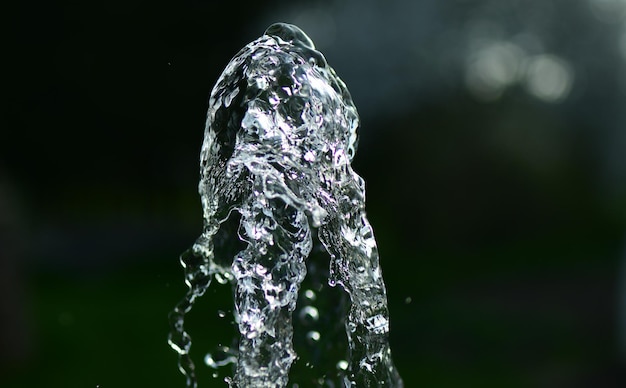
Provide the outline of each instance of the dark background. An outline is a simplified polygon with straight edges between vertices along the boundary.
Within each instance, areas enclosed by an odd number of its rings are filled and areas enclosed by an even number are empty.
[[[168,312],[186,290],[177,257],[201,231],[201,209],[197,193],[198,161],[209,91],[229,59],[275,20],[296,23],[309,34],[350,89],[361,114],[361,143],[353,166],[367,181],[368,215],[377,235],[391,312],[391,340],[395,361],[408,387],[617,387],[626,385],[626,274],[625,261],[626,199],[626,2],[619,0],[553,0],[291,1],[237,2],[120,0],[101,2],[22,2],[3,12],[8,31],[3,50],[3,109],[0,136],[0,387],[182,387],[174,353],[166,344]],[[198,332],[212,330],[202,326],[202,314],[212,314],[225,297],[213,288],[203,305],[195,310]],[[206,369],[199,348],[196,360],[200,369]],[[224,386],[209,378],[200,386]]]

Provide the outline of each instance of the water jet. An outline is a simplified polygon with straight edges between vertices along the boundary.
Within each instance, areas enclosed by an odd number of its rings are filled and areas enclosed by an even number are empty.
[[[348,89],[305,33],[296,26],[278,23],[269,27],[263,36],[247,45],[229,62],[211,93],[201,154],[201,172],[199,188],[203,209],[204,224],[202,234],[181,257],[188,293],[170,314],[171,331],[167,342],[179,355],[179,365],[190,387],[197,386],[195,367],[190,355],[191,338],[184,328],[185,317],[197,299],[205,293],[214,278],[220,283],[233,285],[234,318],[240,335],[236,351],[224,346],[218,356],[209,354],[205,360],[215,367],[234,364],[234,374],[225,381],[232,387],[285,387],[290,381],[290,369],[298,356],[294,348],[294,317],[307,331],[301,335],[313,348],[326,336],[315,327],[325,313],[314,305],[318,294],[330,292],[319,281],[310,288],[301,287],[307,277],[326,277],[327,284],[334,288],[338,285],[349,298],[344,319],[348,354],[336,361],[336,369],[321,374],[315,384],[319,386],[373,387],[377,386],[402,387],[403,383],[393,363],[388,341],[389,321],[386,292],[379,263],[378,251],[372,228],[365,214],[365,182],[352,170],[351,163],[357,148],[359,118]],[[311,259],[316,255],[326,255],[328,262],[325,269]],[[342,308],[339,301],[327,309]]]

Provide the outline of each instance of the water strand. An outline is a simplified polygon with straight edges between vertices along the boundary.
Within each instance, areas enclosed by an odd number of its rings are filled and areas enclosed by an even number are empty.
[[[221,284],[233,285],[234,317],[240,335],[237,351],[224,347],[205,356],[205,363],[215,369],[234,363],[234,374],[225,381],[232,387],[286,387],[290,379],[290,370],[301,358],[307,368],[319,371],[314,380],[319,387],[325,384],[365,387],[383,386],[402,387],[402,381],[392,361],[388,342],[389,322],[386,293],[372,229],[366,217],[364,181],[349,166],[357,148],[358,115],[347,88],[304,32],[295,26],[279,23],[269,27],[263,36],[247,45],[229,62],[211,93],[201,160],[200,194],[203,208],[204,224],[203,232],[190,249],[180,256],[189,292],[170,314],[171,330],[168,343],[179,355],[179,366],[190,387],[197,387],[194,362],[190,359],[191,337],[184,329],[185,317],[196,300],[206,292],[213,277]],[[341,354],[341,345],[333,345],[333,327],[344,324],[347,350],[329,365],[317,362],[328,349]],[[319,281],[322,276],[330,286],[340,285],[349,297],[349,303],[341,303],[342,297],[332,296],[336,305],[325,307],[318,295],[328,297],[333,291]],[[348,314],[339,321],[325,318],[334,309]],[[298,356],[293,343],[309,350],[310,355]],[[294,340],[294,327],[302,329],[303,346],[299,337]],[[322,267],[317,257],[326,257],[327,265]]]

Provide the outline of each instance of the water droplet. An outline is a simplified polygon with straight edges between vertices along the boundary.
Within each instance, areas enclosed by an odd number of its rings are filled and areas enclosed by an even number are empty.
[[[228,279],[226,275],[218,272],[217,271],[214,275],[214,276],[218,283],[224,285],[228,283]]]
[[[301,322],[307,325],[313,324],[314,323],[318,321],[319,317],[319,313],[317,309],[317,308],[310,306],[307,306],[303,307],[300,313],[300,318]]]
[[[336,366],[338,370],[345,371],[347,370],[349,365],[347,361],[345,360],[341,360],[337,362]]]
[[[410,297],[406,297],[405,300],[405,304],[410,304],[412,302],[412,298]]]
[[[309,289],[306,289],[304,293],[305,298],[309,300],[310,301],[315,301],[316,299],[316,295],[314,291]]]
[[[321,336],[319,332],[315,331],[311,331],[306,334],[306,337],[309,343],[312,344],[316,343],[320,340]]]
[[[226,312],[222,311],[223,310],[218,310],[217,314],[219,318],[224,318],[226,316]]]

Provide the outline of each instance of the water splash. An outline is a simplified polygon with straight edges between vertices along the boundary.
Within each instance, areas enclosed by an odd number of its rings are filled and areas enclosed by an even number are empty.
[[[317,329],[323,313],[314,304],[318,294],[330,292],[325,287],[309,288],[299,295],[308,268],[308,279],[326,276],[329,286],[339,285],[351,298],[345,324],[349,354],[335,360],[332,370],[320,375],[316,385],[337,381],[336,385],[366,387],[381,386],[402,387],[403,383],[392,361],[388,342],[389,316],[375,239],[364,210],[365,195],[364,182],[350,167],[357,145],[358,115],[347,88],[304,32],[295,26],[279,23],[269,27],[263,36],[244,47],[229,63],[211,93],[204,141],[201,154],[201,178],[199,187],[204,213],[203,233],[181,257],[189,292],[170,314],[171,330],[168,343],[180,354],[179,366],[190,386],[197,386],[194,364],[190,357],[191,338],[184,328],[184,319],[196,300],[205,293],[214,276],[219,283],[232,283],[234,292],[235,319],[240,335],[237,352],[221,350],[218,356],[207,354],[206,361],[214,368],[235,362],[234,375],[226,380],[231,387],[285,387],[288,383],[290,369],[297,357],[294,347],[294,323],[305,330],[302,334],[309,346],[318,346],[328,334]],[[326,272],[311,258],[321,254],[329,258]],[[316,365],[307,361],[305,365],[312,368]],[[343,308],[338,300],[334,308]]]

